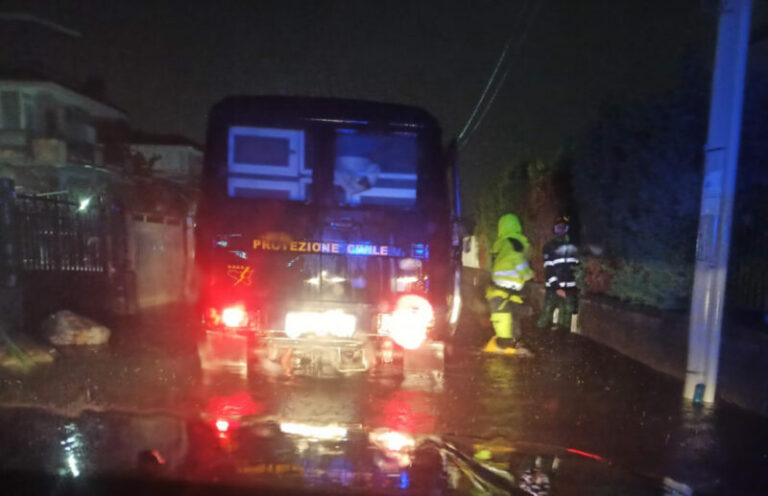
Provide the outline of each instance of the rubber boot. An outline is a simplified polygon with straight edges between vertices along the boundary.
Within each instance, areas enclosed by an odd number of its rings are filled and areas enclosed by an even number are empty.
[[[580,331],[578,323],[578,314],[573,313],[575,314],[572,315],[571,326],[570,331],[575,334],[580,334]]]
[[[516,353],[516,348],[508,346],[499,346],[498,340],[510,342],[512,337],[512,317],[511,313],[505,312],[498,312],[496,313],[491,313],[490,319],[493,325],[494,329],[496,335],[487,343],[483,350],[485,352],[491,353],[512,354]]]
[[[508,355],[513,355],[526,357],[533,356],[532,352],[526,348],[522,347],[503,347],[498,344],[498,338],[494,335],[482,350],[485,353]]]

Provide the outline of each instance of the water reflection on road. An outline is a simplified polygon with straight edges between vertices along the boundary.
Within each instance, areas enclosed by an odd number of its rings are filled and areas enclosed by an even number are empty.
[[[170,472],[201,475],[241,470],[259,472],[258,453],[278,453],[273,470],[293,470],[299,461],[283,455],[282,437],[322,440],[325,454],[333,453],[336,441],[373,433],[382,445],[404,449],[410,441],[435,435],[463,441],[470,454],[481,446],[491,446],[487,453],[534,444],[558,447],[588,457],[593,455],[659,478],[667,476],[713,492],[759,494],[765,485],[766,453],[760,442],[768,430],[763,420],[734,409],[696,409],[680,400],[680,384],[575,336],[547,334],[533,337],[531,345],[538,351],[532,359],[466,353],[452,358],[442,380],[429,376],[371,379],[363,376],[331,379],[248,377],[226,374],[190,378],[188,388],[168,387],[148,374],[142,382],[92,383],[110,394],[110,406],[99,405],[71,419],[40,410],[0,409],[0,467],[7,469],[37,468],[52,474],[66,473],[72,476],[136,470],[139,452],[152,464],[154,449]],[[294,442],[290,450],[303,450],[316,461],[301,470],[317,469],[323,456],[308,445]],[[182,359],[161,364],[176,377],[191,377],[192,371],[173,365]],[[394,467],[393,484],[402,484],[397,459],[384,460],[377,470]],[[162,414],[134,407],[152,397]],[[334,473],[354,473],[339,460]],[[247,453],[238,463],[233,465],[233,453]],[[322,468],[332,471],[330,460]]]

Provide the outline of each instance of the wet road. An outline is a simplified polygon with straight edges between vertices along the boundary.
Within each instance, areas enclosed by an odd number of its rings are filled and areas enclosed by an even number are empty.
[[[457,353],[449,363],[442,381],[430,376],[408,378],[405,382],[363,378],[273,380],[257,375],[246,380],[226,375],[205,379],[199,369],[191,326],[172,313],[148,317],[140,322],[126,322],[116,333],[107,350],[64,350],[54,365],[23,377],[4,375],[0,378],[0,465],[5,468],[36,467],[52,470],[60,460],[44,448],[50,428],[62,434],[70,423],[88,436],[89,428],[81,420],[100,411],[142,413],[133,423],[147,423],[129,436],[114,431],[103,446],[128,443],[130,453],[149,448],[172,454],[177,449],[170,440],[165,446],[157,434],[179,428],[176,422],[162,424],[167,417],[214,421],[221,416],[254,416],[290,424],[382,426],[415,434],[443,434],[475,439],[548,444],[601,455],[616,464],[656,477],[668,476],[703,491],[718,494],[764,494],[768,483],[768,421],[724,404],[713,408],[694,408],[681,401],[681,384],[578,336],[546,332],[527,334],[534,358],[523,358]],[[45,413],[45,422],[27,407],[42,407],[75,420]],[[114,457],[115,468],[133,460]],[[83,441],[66,434],[73,446]],[[24,440],[11,433],[26,432]]]

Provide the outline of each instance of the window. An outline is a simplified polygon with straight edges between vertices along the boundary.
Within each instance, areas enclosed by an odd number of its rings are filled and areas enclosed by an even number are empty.
[[[90,116],[84,109],[73,106],[69,106],[64,109],[64,120],[65,124],[63,130],[66,138],[74,142],[81,143],[95,143],[95,129],[90,122]]]
[[[302,130],[244,127],[231,127],[229,131],[228,150],[228,193],[230,197],[261,198],[273,198],[300,201],[309,200],[309,192],[312,181],[312,170],[306,164],[304,148],[306,134]]]
[[[0,129],[11,130],[22,129],[21,114],[21,103],[18,91],[0,91]]]
[[[416,134],[410,133],[375,134],[349,129],[338,129],[335,142],[334,196],[338,204],[353,205],[380,205],[409,207],[415,204],[417,191],[418,145]]]

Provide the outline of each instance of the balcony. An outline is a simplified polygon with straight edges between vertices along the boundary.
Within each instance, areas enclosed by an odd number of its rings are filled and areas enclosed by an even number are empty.
[[[6,129],[0,129],[0,148],[25,148],[28,142],[27,133],[25,130],[13,129],[12,130]]]

